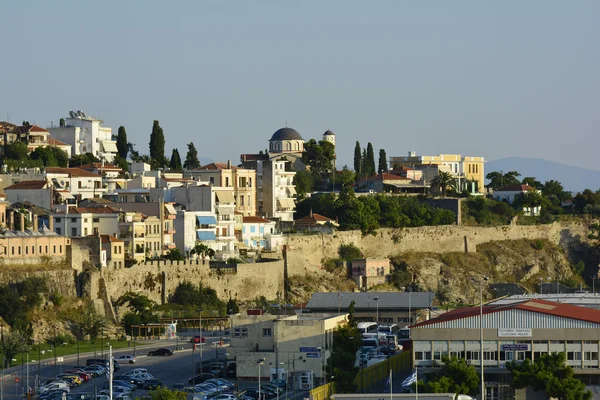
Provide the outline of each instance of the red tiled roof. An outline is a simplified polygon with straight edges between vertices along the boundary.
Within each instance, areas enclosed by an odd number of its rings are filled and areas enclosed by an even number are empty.
[[[530,190],[535,190],[534,188],[528,185],[517,184],[515,185],[508,185],[501,188],[495,191],[495,193],[498,192],[502,192],[507,191],[505,192],[513,191],[517,191],[526,192]]]
[[[117,242],[124,242],[124,241],[115,237],[111,235],[100,235],[101,241],[102,243]]]
[[[78,207],[70,208],[69,210],[69,214],[82,214],[86,213],[101,214],[109,214],[116,213],[120,212],[117,209],[110,206],[105,206],[107,207]]]
[[[37,132],[41,133],[46,132],[44,133],[49,133],[47,130],[36,125],[33,125],[29,127],[28,132]]]
[[[17,183],[16,183],[5,188],[5,190],[18,189],[43,189],[47,185],[47,181],[32,180],[28,180],[30,181],[24,181]]]
[[[273,221],[271,221],[260,217],[254,216],[244,216],[243,219],[243,223],[269,223]]]
[[[101,178],[101,176],[95,173],[90,172],[79,168],[71,168],[53,167],[45,168],[46,174],[66,174],[72,177],[88,177]]]
[[[379,174],[362,179],[363,181],[376,180],[378,181],[383,180],[400,180],[407,181],[405,180],[411,181],[411,179],[392,174],[386,173],[383,173]]]
[[[236,166],[231,165],[230,169],[228,165],[227,163],[211,163],[206,165],[205,165],[195,169],[196,170],[218,170],[231,169],[234,170],[239,168]]]
[[[483,305],[483,314],[490,314],[507,310],[517,309],[544,314],[552,316],[581,320],[600,324],[600,310],[577,306],[569,304],[553,302],[540,299],[533,299],[507,305]],[[480,309],[478,305],[475,307],[470,307],[460,308],[447,313],[443,314],[436,318],[412,325],[414,327],[425,326],[442,322],[449,321],[476,316],[480,314]]]
[[[311,222],[315,223],[320,222],[335,222],[335,220],[329,218],[316,213],[312,213],[299,219],[293,222],[299,223],[297,222],[303,223],[307,223]]]
[[[55,146],[71,146],[66,143],[52,137],[48,137],[47,139],[48,145]]]

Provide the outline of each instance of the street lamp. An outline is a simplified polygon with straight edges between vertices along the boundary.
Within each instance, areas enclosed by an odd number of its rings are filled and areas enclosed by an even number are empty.
[[[378,296],[377,296],[373,299],[376,303],[376,322],[379,323],[379,312],[378,310],[380,297]]]
[[[265,362],[265,358],[262,358],[257,361],[258,371],[258,392],[259,400],[260,400],[263,398],[261,390],[261,367],[264,363]]]
[[[481,399],[485,400],[485,392],[484,371],[484,367],[483,334],[483,287],[485,283],[489,279],[487,276],[483,276],[480,281],[475,281],[480,284],[480,345],[480,364],[481,386]]]
[[[595,297],[595,280],[597,279],[597,275],[592,275],[594,276],[591,276],[593,283],[593,294]]]

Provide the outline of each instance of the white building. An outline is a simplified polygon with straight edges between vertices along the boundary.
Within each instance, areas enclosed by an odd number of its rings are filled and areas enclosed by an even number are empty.
[[[104,159],[109,162],[113,161],[117,153],[116,141],[112,139],[112,128],[101,126],[103,121],[87,115],[81,111],[71,111],[68,118],[65,118],[65,127],[53,127],[48,129],[52,137],[71,145],[71,154],[76,155],[90,153],[99,158]]]
[[[534,360],[551,353],[565,353],[567,365],[573,368],[575,376],[580,379],[587,385],[600,385],[600,379],[600,310],[547,301],[533,298],[509,304],[484,305],[481,319],[479,307],[461,308],[442,314],[438,317],[411,326],[413,365],[419,368],[419,375],[425,379],[428,374],[439,372],[442,365],[442,357],[446,356],[464,359],[479,370],[483,358],[486,389],[486,399],[514,398],[522,399],[525,393],[510,388],[510,372],[505,368],[508,361]],[[480,326],[483,331],[483,346],[481,346]]]
[[[106,190],[103,185],[102,176],[95,173],[78,168],[70,168],[50,167],[45,170],[46,179],[51,182],[56,189],[69,191],[71,195],[77,197],[79,201],[89,198],[102,197]]]
[[[519,196],[532,191],[541,194],[541,191],[534,188],[528,185],[516,184],[518,185],[511,185],[505,186],[493,192],[493,196],[494,200],[499,201],[505,201],[512,205],[518,195]],[[539,216],[541,212],[541,205],[537,206],[531,207],[523,207],[522,210],[525,215],[534,216]]]
[[[278,237],[282,235],[276,235],[275,229],[276,222],[264,219],[260,217],[251,217],[243,216],[242,233],[242,241],[244,245],[252,249],[264,249],[271,250],[271,240],[272,236]]]
[[[215,213],[200,211],[179,211],[174,222],[176,234],[175,235],[175,244],[183,256],[188,256],[197,244],[203,244],[211,248],[216,251],[222,251],[221,244],[217,244],[216,228],[217,224],[217,219]]]
[[[57,213],[53,214],[54,220],[54,231],[59,235],[64,235],[69,237],[109,235],[118,237],[119,231],[119,211],[111,207],[84,208],[82,207],[69,207],[68,212],[64,213]]]

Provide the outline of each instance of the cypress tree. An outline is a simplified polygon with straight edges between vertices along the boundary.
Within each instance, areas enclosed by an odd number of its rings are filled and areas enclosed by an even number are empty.
[[[388,171],[387,164],[387,157],[386,152],[384,149],[380,149],[379,153],[378,172],[379,173],[383,173]]]
[[[118,133],[116,143],[117,148],[119,156],[122,158],[120,159],[126,160],[128,154],[129,148],[128,144],[126,131],[124,126],[120,126],[118,129]]]
[[[180,155],[177,148],[172,149],[172,153],[169,166],[171,170],[176,171],[181,171],[182,169],[182,164],[181,160]]]
[[[356,143],[354,151],[354,171],[356,175],[357,179],[358,178],[361,172],[362,160],[361,149],[360,144],[357,140]]]
[[[188,146],[188,150],[186,155],[186,159],[183,165],[183,167],[187,170],[195,169],[200,167],[200,163],[198,157],[198,153],[196,148],[193,143],[194,142],[190,142],[187,146]]]
[[[159,120],[154,120],[149,144],[150,156],[155,168],[159,168],[165,166],[165,157],[164,153],[165,149],[165,144],[164,133],[162,128],[159,124]]]
[[[369,142],[367,146],[367,159],[366,163],[367,171],[367,176],[375,175],[376,171],[374,155],[374,150],[372,144]]]
[[[365,148],[363,148],[362,151],[361,161],[360,174],[360,178],[361,178],[369,176],[367,162],[368,158],[367,157],[367,152]]]

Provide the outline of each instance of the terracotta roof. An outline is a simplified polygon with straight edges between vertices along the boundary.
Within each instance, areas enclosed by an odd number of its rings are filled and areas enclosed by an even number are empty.
[[[534,188],[528,185],[518,184],[514,185],[508,185],[494,191],[494,193],[498,192],[511,191],[518,191],[525,192],[531,190],[535,190]]]
[[[316,213],[312,213],[299,219],[293,222],[307,223],[311,222],[315,223],[322,222],[330,222],[335,223],[335,220],[329,218]]]
[[[483,314],[490,314],[507,310],[516,309],[539,313],[552,316],[581,320],[600,324],[600,310],[577,306],[569,304],[553,302],[540,299],[531,299],[517,303],[497,305],[483,305]],[[414,327],[425,326],[442,322],[449,321],[476,316],[480,315],[480,306],[460,308],[447,313],[443,314],[436,318],[412,325]]]
[[[167,182],[180,182],[185,183],[198,182],[193,179],[181,178],[163,178],[165,177],[161,178],[161,179]]]
[[[101,162],[96,162],[98,163],[86,164],[81,166],[78,168],[85,170],[95,170],[122,171],[122,169],[117,166],[111,164],[107,164],[105,163],[103,167]]]
[[[269,223],[273,221],[271,221],[260,217],[254,216],[244,216],[243,219],[243,223]]]
[[[70,208],[68,213],[71,214],[82,214],[86,213],[101,214],[107,214],[118,213],[119,211],[115,208],[108,206],[104,207],[78,207]]]
[[[206,165],[205,165],[195,169],[193,170],[223,170],[230,169],[234,170],[239,168],[237,166],[231,165],[231,167],[229,167],[227,163],[211,163]]]
[[[28,181],[24,181],[17,183],[16,183],[5,188],[5,190],[18,189],[41,189],[45,188],[48,183],[45,181],[34,180],[30,180]]]
[[[4,133],[9,132],[16,132],[18,127],[19,126],[4,121],[0,121],[0,132]]]
[[[101,241],[102,243],[117,242],[124,242],[124,241],[115,237],[111,235],[100,235]]]
[[[24,128],[29,128],[28,131],[29,132],[36,132],[43,133],[41,132],[49,133],[47,130],[36,125],[32,125]]]
[[[101,176],[95,173],[90,172],[79,168],[68,168],[54,167],[50,167],[45,169],[46,174],[66,174],[72,177],[88,177],[101,178]]]
[[[47,139],[48,145],[55,146],[70,146],[70,145],[66,143],[52,137],[48,137]]]
[[[386,173],[383,173],[379,174],[362,179],[363,181],[374,180],[380,181],[381,180],[396,180],[411,181],[411,179],[392,174]]]

